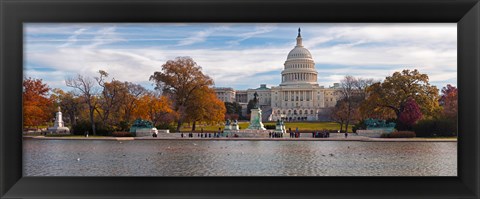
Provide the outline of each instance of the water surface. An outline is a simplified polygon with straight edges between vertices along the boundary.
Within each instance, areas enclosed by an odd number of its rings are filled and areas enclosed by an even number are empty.
[[[31,176],[457,176],[457,142],[377,142],[335,141],[242,141],[154,140],[115,141],[103,140],[43,140],[27,139],[23,141],[24,157],[24,176]]]

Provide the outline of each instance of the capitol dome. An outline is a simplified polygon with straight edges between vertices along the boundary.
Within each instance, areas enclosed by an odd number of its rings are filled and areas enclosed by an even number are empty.
[[[312,55],[311,55],[310,51],[302,46],[295,46],[295,48],[290,51],[287,57],[287,60],[291,59],[300,58],[307,58],[312,59]]]
[[[282,74],[282,81],[281,85],[285,85],[310,84],[317,84],[317,72],[315,68],[315,64],[312,56],[309,50],[303,47],[300,27],[298,30],[298,35],[296,39],[296,45],[288,54],[287,59],[284,64],[284,69],[281,74]]]

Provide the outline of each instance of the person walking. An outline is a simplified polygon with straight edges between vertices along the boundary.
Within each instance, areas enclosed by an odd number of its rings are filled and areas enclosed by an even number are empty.
[[[349,137],[348,136],[348,133],[346,131],[345,133],[345,138]]]

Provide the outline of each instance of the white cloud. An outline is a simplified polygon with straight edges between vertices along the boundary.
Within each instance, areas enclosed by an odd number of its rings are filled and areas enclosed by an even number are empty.
[[[228,43],[232,45],[237,45],[242,41],[249,39],[255,36],[270,32],[276,29],[277,28],[273,25],[266,25],[258,26],[258,24],[255,28],[255,30],[250,32],[246,32],[238,35],[239,39],[237,39],[227,42]]]
[[[208,28],[207,29],[200,31],[196,32],[192,34],[188,37],[178,42],[178,46],[182,46],[191,45],[196,43],[200,43],[205,41],[206,39],[217,31],[220,31],[226,29],[226,27],[224,26],[220,26],[216,27]]]
[[[375,24],[367,24],[353,25],[343,24],[324,27],[309,24],[302,28],[303,43],[311,52],[316,62],[319,75],[320,84],[327,86],[339,81],[347,74],[366,78],[383,79],[396,71],[416,68],[430,76],[430,81],[440,84],[451,83],[456,84],[457,51],[456,44],[456,30],[455,25],[442,24],[422,24],[418,25],[406,24],[395,25]],[[56,69],[55,76],[60,76],[62,80],[69,75],[77,73],[95,76],[99,69],[105,70],[118,80],[149,84],[148,80],[154,71],[159,71],[163,63],[178,56],[190,56],[202,67],[204,72],[213,78],[217,86],[230,86],[238,89],[255,88],[261,83],[277,86],[280,81],[280,73],[287,55],[294,45],[296,34],[291,35],[291,41],[283,44],[274,44],[238,49],[219,46],[199,48],[188,50],[177,48],[136,48],[129,46],[129,48],[111,47],[104,45],[113,42],[121,42],[125,39],[116,32],[115,26],[109,26],[99,30],[93,41],[82,48],[67,45],[62,48],[45,48],[34,45],[27,46],[26,59],[30,62]],[[179,41],[178,46],[184,46],[201,43],[216,35],[228,35],[234,29],[224,24],[193,33],[188,37]],[[285,37],[276,32],[281,30],[282,26],[273,26],[269,25],[265,27],[258,26],[252,31],[245,31],[241,34],[233,35],[230,44],[235,44],[250,38],[257,37],[266,38],[270,35],[277,38]],[[31,73],[27,70],[27,74],[32,76],[37,75],[49,77],[47,73]],[[59,78],[52,78],[48,81],[55,81]]]
[[[79,29],[75,31],[74,30],[73,36],[72,34],[69,38],[68,36],[67,42],[57,47],[61,48],[66,47],[70,45],[75,44],[78,40],[78,36],[79,36],[88,29],[84,28],[81,28]]]

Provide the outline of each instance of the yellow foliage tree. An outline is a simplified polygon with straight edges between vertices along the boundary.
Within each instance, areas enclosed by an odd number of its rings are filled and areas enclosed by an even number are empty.
[[[192,127],[192,131],[195,131],[196,125],[197,122],[201,122],[214,123],[222,122],[224,120],[226,111],[225,104],[220,100],[216,96],[215,91],[211,88],[205,86],[201,88],[194,91],[193,94],[195,100],[188,104],[186,108],[186,112],[188,113],[186,120],[193,123]]]

